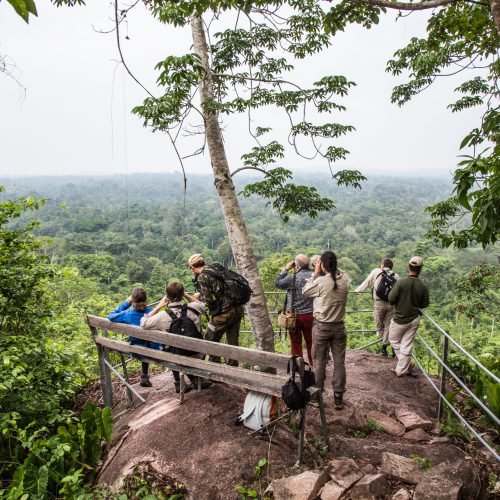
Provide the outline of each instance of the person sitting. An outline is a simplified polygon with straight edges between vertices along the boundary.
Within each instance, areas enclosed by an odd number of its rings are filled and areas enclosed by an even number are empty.
[[[197,330],[201,332],[201,317],[205,312],[205,304],[193,296],[186,293],[182,284],[178,282],[171,282],[166,285],[166,294],[152,311],[143,317],[140,322],[141,327],[145,329],[151,329],[169,331],[173,320],[172,315],[178,317],[181,313],[184,299],[188,305],[186,315],[193,322]],[[180,394],[180,375],[178,370],[172,370],[173,379],[176,392]],[[201,382],[201,389],[208,388],[212,383],[205,380]],[[198,378],[188,373],[188,377],[195,386]],[[194,353],[189,356],[203,359],[204,353]],[[188,385],[184,392],[188,392],[192,390],[193,385]],[[161,311],[163,307],[168,307],[167,311]]]
[[[147,293],[142,287],[133,288],[131,295],[113,311],[108,314],[108,320],[119,323],[123,323],[135,326],[140,326],[140,322],[144,315],[152,311],[147,305]],[[129,343],[132,345],[137,345],[154,349],[163,349],[164,345],[129,336]],[[151,387],[152,385],[149,379],[149,364],[142,361],[141,372],[140,386],[145,387]]]
[[[341,410],[343,406],[343,395],[345,391],[346,379],[345,359],[347,338],[344,322],[348,292],[351,279],[337,267],[337,258],[334,252],[326,251],[321,255],[320,260],[316,265],[314,272],[303,288],[302,296],[314,299],[313,306],[314,323],[313,328],[313,351],[314,371],[317,387],[323,389],[325,377],[326,354],[328,349],[331,349],[333,360],[333,378],[332,382],[334,394],[334,405],[336,410]],[[320,276],[321,271],[326,275]]]

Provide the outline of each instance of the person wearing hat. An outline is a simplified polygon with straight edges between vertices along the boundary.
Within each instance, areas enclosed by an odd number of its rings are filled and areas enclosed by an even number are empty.
[[[414,340],[420,321],[420,313],[419,309],[426,308],[429,304],[429,294],[428,287],[419,278],[423,265],[423,257],[415,256],[410,259],[408,266],[408,277],[397,280],[389,295],[389,303],[395,306],[395,312],[389,328],[389,340],[393,348],[397,358],[397,363],[396,368],[392,370],[397,377],[410,376],[416,376],[411,361]]]
[[[239,345],[239,334],[241,322],[244,314],[244,308],[240,305],[233,305],[232,298],[225,293],[225,287],[223,281],[216,275],[220,275],[219,264],[207,265],[203,256],[198,253],[191,256],[188,260],[188,264],[195,279],[195,286],[201,300],[205,303],[208,308],[211,318],[206,328],[205,339],[219,343],[225,333],[226,335],[227,344],[237,346]],[[234,366],[238,365],[238,360],[227,360],[227,364]],[[210,356],[209,360],[215,362],[220,362],[220,358],[215,356]]]

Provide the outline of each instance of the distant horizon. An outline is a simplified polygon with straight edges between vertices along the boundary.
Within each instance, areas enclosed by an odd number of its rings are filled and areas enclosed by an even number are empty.
[[[183,175],[182,170],[172,170],[164,172],[150,171],[135,171],[124,173],[100,171],[83,173],[45,174],[0,174],[0,182],[5,179],[32,179],[63,178],[110,177],[155,176]],[[393,171],[389,169],[375,172],[371,170],[364,170],[358,167],[358,170],[369,179],[375,177],[416,178],[451,180],[453,172],[444,172],[439,168],[431,168]],[[326,167],[319,167],[313,168],[303,167],[305,168],[294,169],[293,173],[300,176],[305,175],[318,174],[329,176],[329,172]],[[186,172],[186,177],[207,177],[213,175],[211,171],[201,172]],[[260,175],[257,173],[245,172],[234,178],[236,179],[246,178]]]

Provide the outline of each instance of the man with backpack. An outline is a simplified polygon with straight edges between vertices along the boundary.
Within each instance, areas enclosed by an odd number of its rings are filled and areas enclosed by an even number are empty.
[[[372,287],[372,291],[374,303],[373,315],[377,330],[378,335],[382,338],[382,345],[379,352],[382,356],[388,356],[387,347],[390,344],[389,339],[389,327],[394,314],[394,306],[390,305],[388,297],[390,292],[399,276],[392,271],[393,265],[392,259],[384,258],[381,263],[380,267],[373,269],[363,283],[356,288],[354,292],[364,292],[367,288]]]
[[[396,368],[392,370],[398,378],[405,376],[417,376],[413,371],[414,366],[411,361],[414,340],[419,325],[421,313],[419,310],[428,307],[429,303],[429,291],[427,285],[420,280],[419,276],[423,266],[423,259],[419,256],[415,256],[410,259],[408,266],[408,276],[397,281],[389,295],[389,300],[392,305],[395,305],[395,313],[390,326],[389,339],[398,360]]]
[[[187,336],[193,338],[197,338],[202,339],[202,332],[201,317],[205,310],[205,304],[185,292],[182,283],[176,282],[171,282],[166,285],[166,294],[152,311],[141,319],[140,326],[145,329],[163,330],[168,332]],[[179,348],[169,349],[169,352],[202,359],[205,354],[185,350]],[[178,371],[172,370],[176,393],[180,393],[180,375]],[[198,378],[188,373],[188,377],[195,386]],[[204,380],[201,384],[202,389],[209,387],[211,382]],[[188,385],[184,392],[188,392],[192,390],[192,385]],[[167,310],[159,311],[166,306]]]
[[[202,299],[208,307],[211,319],[207,325],[205,339],[214,342],[220,342],[225,333],[228,345],[239,346],[239,333],[244,311],[243,305],[249,301],[252,292],[246,279],[238,273],[229,270],[219,264],[206,264],[204,258],[201,254],[194,254],[189,258],[188,263],[195,279],[195,286]],[[238,360],[227,360],[227,364],[238,367]],[[220,357],[210,356],[209,361],[220,362]]]

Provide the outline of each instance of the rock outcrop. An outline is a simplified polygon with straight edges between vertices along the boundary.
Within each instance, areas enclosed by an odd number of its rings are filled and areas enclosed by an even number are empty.
[[[169,372],[152,375],[153,388],[137,388],[146,399],[146,403],[128,410],[123,403],[113,409],[115,419],[114,442],[100,471],[99,482],[114,485],[139,462],[146,461],[159,471],[185,484],[189,499],[210,500],[217,498],[235,498],[237,486],[258,490],[261,495],[270,482],[276,497],[291,499],[384,498],[398,500],[407,500],[409,494],[421,499],[444,491],[443,484],[447,484],[452,495],[460,495],[462,499],[474,498],[481,489],[478,470],[472,460],[465,460],[463,452],[445,438],[437,435],[439,428],[433,419],[437,403],[436,394],[423,377],[416,379],[409,377],[397,378],[390,370],[394,360],[368,353],[348,351],[346,360],[348,388],[344,398],[346,407],[341,411],[334,411],[332,390],[330,385],[332,365],[328,366],[324,397],[330,437],[330,450],[327,454],[322,444],[320,415],[317,409],[312,407],[307,410],[304,464],[298,471],[294,466],[297,456],[297,440],[294,434],[299,416],[292,416],[288,424],[277,425],[269,436],[252,434],[244,427],[234,425],[234,418],[241,412],[245,394],[242,390],[217,382],[202,392],[193,391],[186,395],[184,404],[179,404]],[[254,473],[255,466],[265,456],[268,464],[258,478]],[[433,464],[429,470],[422,470],[420,463]],[[426,485],[440,485],[429,492]]]

